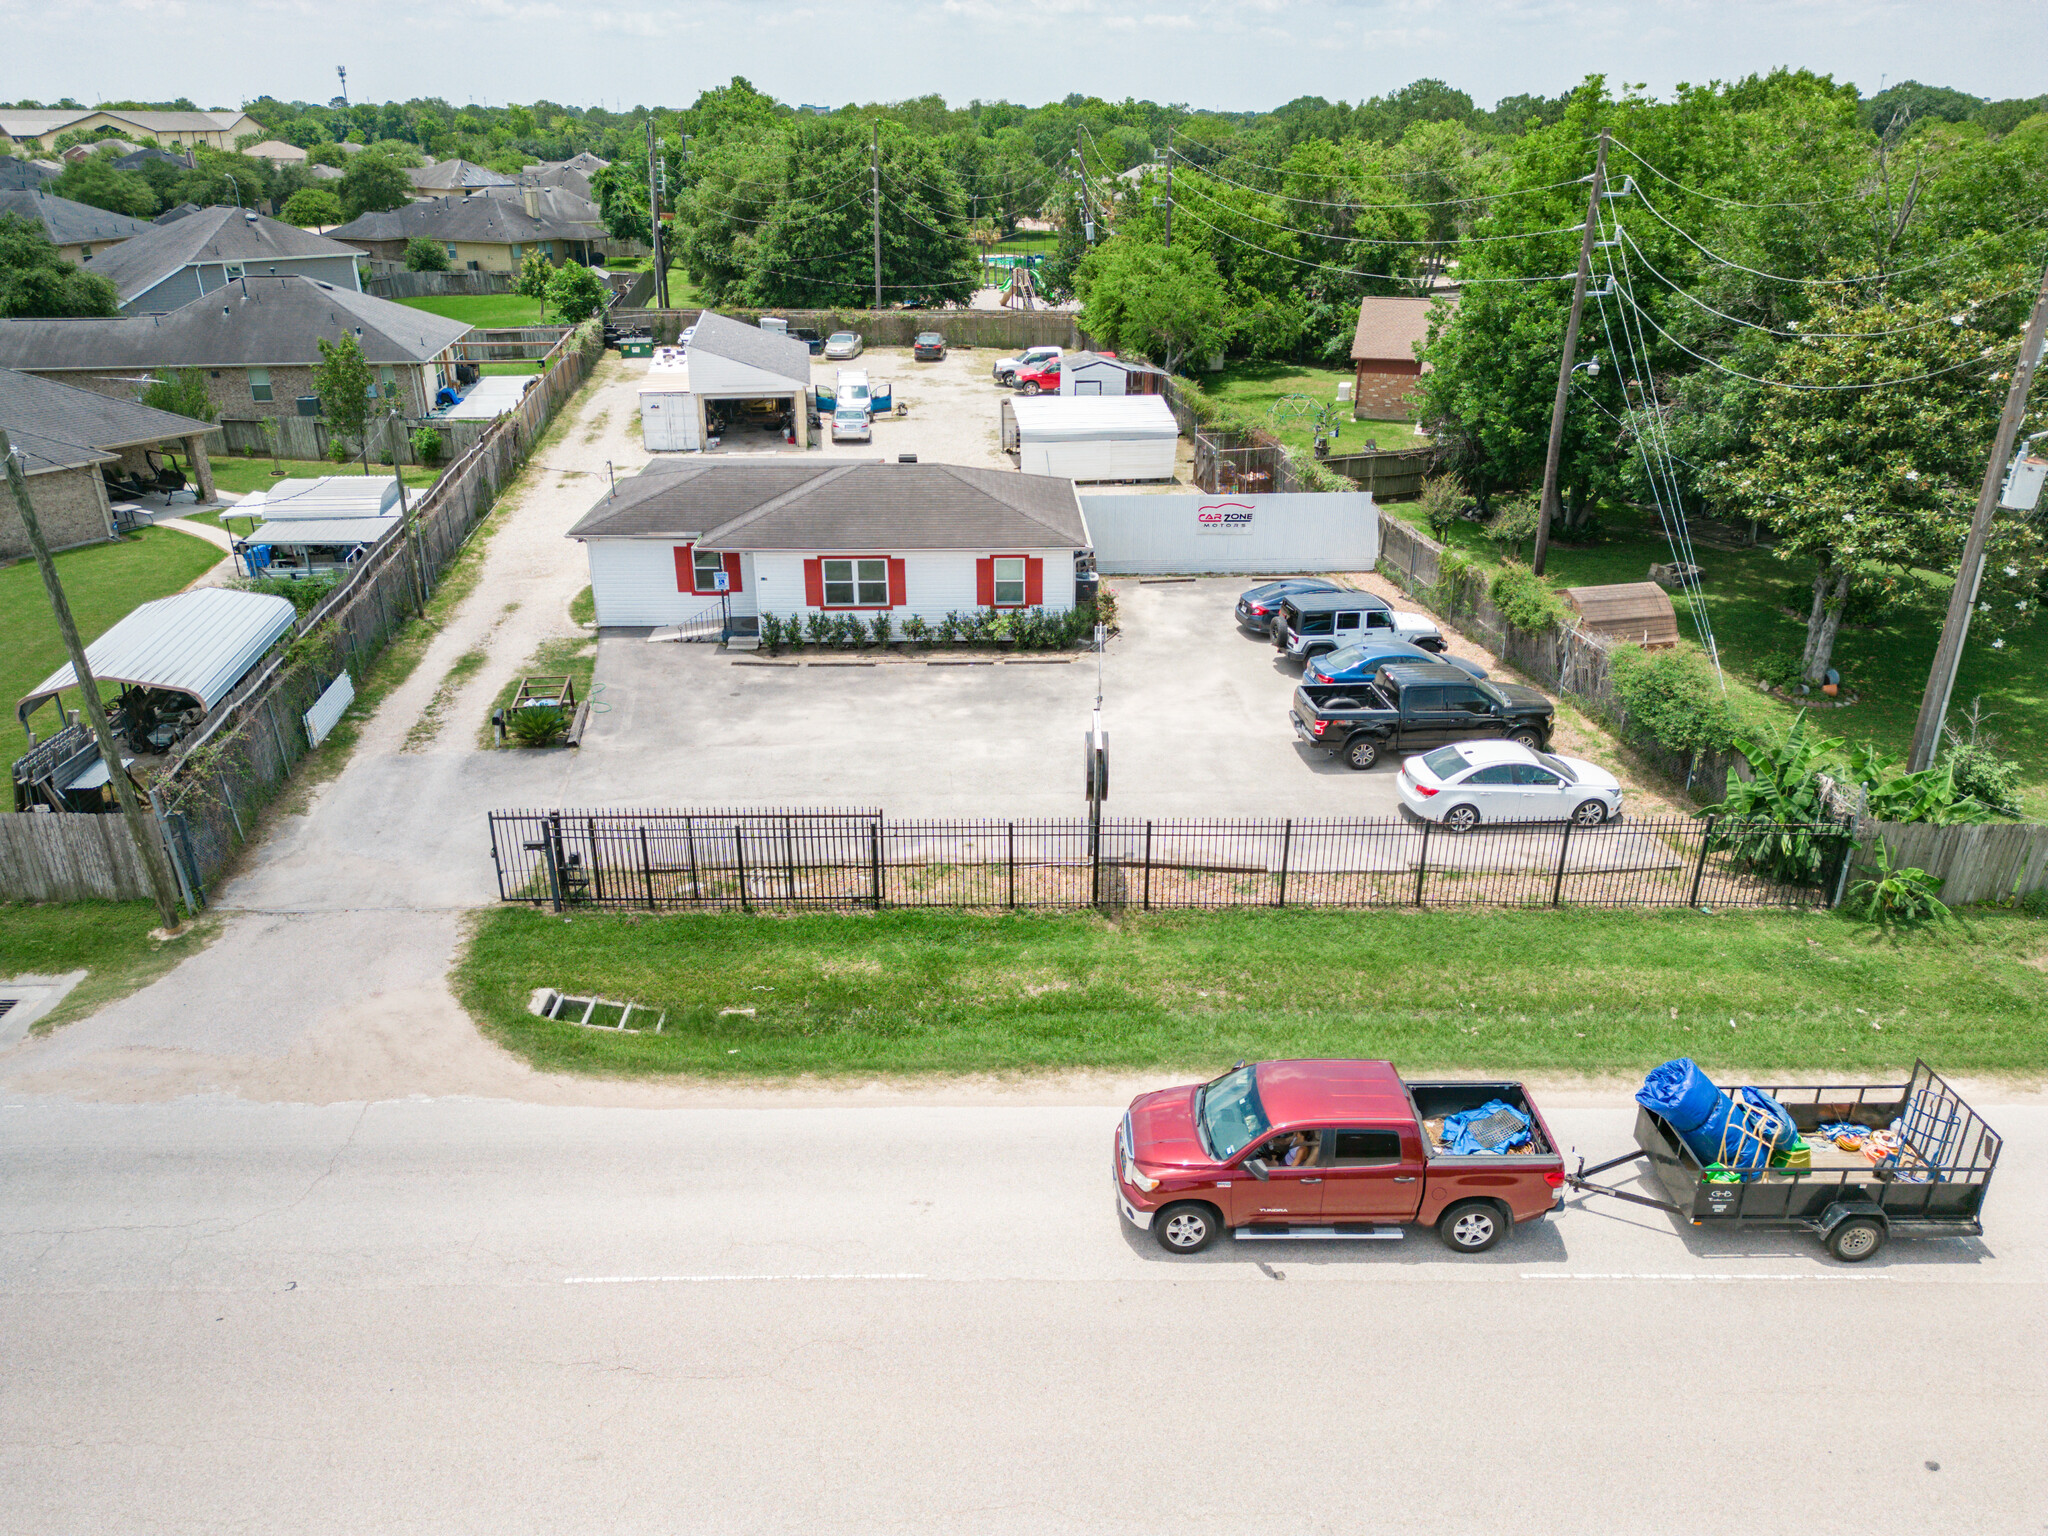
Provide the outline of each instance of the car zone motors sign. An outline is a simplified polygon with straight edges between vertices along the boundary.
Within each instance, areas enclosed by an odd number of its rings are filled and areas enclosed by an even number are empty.
[[[1204,504],[1195,509],[1196,530],[1198,534],[1250,535],[1254,530],[1254,508],[1245,502],[1230,501]]]

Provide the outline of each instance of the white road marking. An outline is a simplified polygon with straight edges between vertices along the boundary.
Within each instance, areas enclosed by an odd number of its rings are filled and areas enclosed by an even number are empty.
[[[753,1282],[895,1281],[927,1279],[926,1275],[919,1273],[826,1273],[765,1275],[757,1274],[567,1277],[563,1284],[632,1284],[677,1283],[687,1284]]]
[[[1889,1274],[1850,1275],[1846,1274],[1810,1273],[1770,1274],[1766,1273],[1722,1273],[1616,1272],[1609,1273],[1523,1273],[1519,1278],[1526,1280],[1604,1281],[1729,1282],[1749,1281],[1852,1282],[1889,1282],[1897,1278]]]

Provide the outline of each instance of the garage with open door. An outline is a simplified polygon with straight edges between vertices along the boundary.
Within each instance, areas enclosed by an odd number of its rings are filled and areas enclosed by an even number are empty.
[[[691,332],[683,362],[687,372],[687,396],[693,401],[698,442],[705,449],[726,432],[780,431],[795,448],[807,447],[811,370],[809,349],[802,341],[704,311]]]

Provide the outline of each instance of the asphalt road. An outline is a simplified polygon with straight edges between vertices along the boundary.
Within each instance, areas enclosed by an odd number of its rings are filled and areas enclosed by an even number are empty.
[[[2016,1532],[2044,1530],[2048,1464],[2042,1457],[2047,1108],[2006,1106],[1989,1116],[2008,1136],[1985,1239],[1895,1244],[1871,1264],[1845,1269],[1801,1234],[1699,1234],[1635,1207],[1577,1205],[1476,1259],[1456,1259],[1425,1233],[1398,1244],[1256,1244],[1174,1261],[1115,1220],[1106,1177],[1114,1107],[599,1110],[425,1099],[315,1107],[202,1099],[120,1106],[13,1095],[0,1102],[6,1197],[0,1237],[0,1528],[10,1532],[1430,1532]],[[1552,1109],[1557,1134],[1595,1154],[1625,1145],[1625,1111]]]

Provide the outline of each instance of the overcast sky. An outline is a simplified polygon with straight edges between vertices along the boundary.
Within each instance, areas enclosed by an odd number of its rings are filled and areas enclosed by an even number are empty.
[[[1728,79],[1788,64],[1855,82],[1866,94],[1907,77],[2000,99],[2043,91],[2048,9],[2040,0],[1374,0],[832,0],[773,4],[736,0],[404,0],[0,0],[0,99],[194,99],[201,107],[228,106],[261,94],[320,101],[335,94],[335,64],[347,64],[353,100],[440,95],[450,100],[687,105],[701,89],[740,74],[780,100],[836,105],[937,92],[956,105],[980,96],[1036,104],[1074,92],[1223,109],[1265,109],[1306,93],[1355,101],[1427,75],[1445,79],[1486,107],[1510,93],[1555,94],[1595,71],[1665,96],[1676,83]]]

